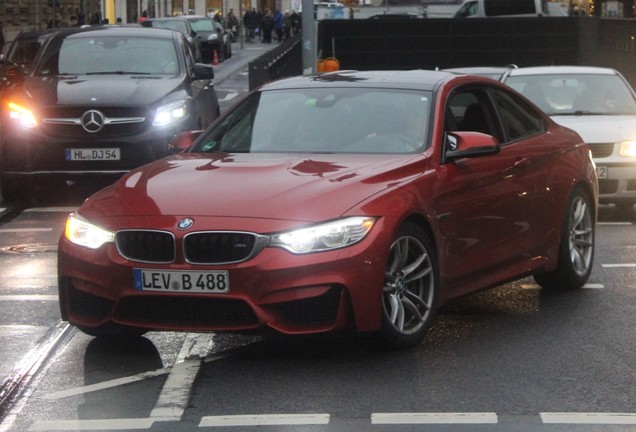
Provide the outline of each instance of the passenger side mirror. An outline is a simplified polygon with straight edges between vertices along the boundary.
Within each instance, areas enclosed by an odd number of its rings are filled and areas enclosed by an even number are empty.
[[[207,64],[200,63],[196,63],[193,68],[194,74],[194,80],[210,80],[214,78],[214,71],[212,66]]]
[[[463,158],[470,158],[496,154],[500,152],[500,146],[498,140],[493,136],[478,132],[459,131],[447,133],[446,142],[445,161]]]

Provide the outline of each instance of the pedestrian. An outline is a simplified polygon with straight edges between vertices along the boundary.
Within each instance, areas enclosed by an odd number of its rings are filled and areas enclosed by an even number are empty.
[[[266,9],[262,21],[261,26],[262,34],[263,32],[262,41],[264,43],[272,43],[272,32],[274,29],[274,20],[269,9]]]
[[[292,27],[291,16],[289,11],[287,10],[283,16],[284,40],[285,39],[286,40],[290,38],[291,37]]]
[[[141,15],[142,16],[138,19],[138,23],[140,24],[145,21],[148,20],[148,14],[147,10],[144,10]]]
[[[296,34],[299,32],[300,28],[300,23],[301,17],[296,10],[293,10],[291,14],[292,32],[292,34]]]
[[[229,30],[232,36],[232,41],[235,41],[238,35],[239,27],[239,23],[237,18],[234,13],[233,9],[230,9],[230,10],[227,16],[227,27]]]
[[[274,17],[274,27],[276,35],[277,41],[278,43],[282,42],[283,38],[284,27],[283,20],[283,16],[279,9],[277,10]]]

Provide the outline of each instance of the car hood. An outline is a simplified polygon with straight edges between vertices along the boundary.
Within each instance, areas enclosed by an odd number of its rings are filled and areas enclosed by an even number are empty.
[[[151,106],[159,101],[169,94],[183,87],[183,77],[166,77],[155,75],[92,75],[88,78],[83,76],[55,78],[32,77],[25,82],[24,89],[27,95],[41,106],[61,105],[100,106]]]
[[[583,139],[587,144],[600,143],[613,143],[625,140],[631,140],[636,139],[636,115],[591,115],[569,116],[560,116],[556,115],[551,117],[556,122],[560,124],[576,131]]]
[[[184,154],[166,158],[131,172],[110,187],[99,192],[87,200],[79,212],[88,217],[176,215],[271,219],[311,222],[339,217],[362,201],[383,190],[396,187],[406,180],[424,174],[425,160],[421,155],[298,155],[260,154],[219,154],[205,156],[198,154]]]

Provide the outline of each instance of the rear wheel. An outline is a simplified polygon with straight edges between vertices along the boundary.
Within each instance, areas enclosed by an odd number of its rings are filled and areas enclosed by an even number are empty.
[[[422,229],[413,224],[405,224],[400,230],[390,248],[389,258],[386,269],[382,303],[382,325],[380,333],[383,340],[390,346],[396,348],[403,348],[415,346],[423,340],[433,321],[436,309],[438,293],[438,271],[434,248],[430,239]]]
[[[594,252],[595,224],[592,201],[587,193],[581,188],[577,188],[571,194],[562,229],[557,269],[553,271],[537,274],[533,277],[539,285],[545,288],[558,289],[573,289],[582,287],[587,281],[591,272]]]

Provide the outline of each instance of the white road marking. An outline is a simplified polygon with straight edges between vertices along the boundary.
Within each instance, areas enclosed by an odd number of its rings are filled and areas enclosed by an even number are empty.
[[[176,360],[164,385],[150,417],[159,421],[180,421],[189,402],[193,384],[202,364],[202,359],[206,357],[211,341],[212,335],[188,333],[185,339]]]
[[[47,394],[43,396],[43,399],[49,400],[53,400],[85,394],[110,388],[120,386],[150,378],[170,373],[170,368],[162,368],[131,376],[119,378],[90,385],[68,389]]]
[[[219,100],[219,102],[225,102],[230,101],[238,96],[239,94],[235,92],[231,93],[228,93],[224,98]]]
[[[636,267],[636,263],[617,263],[615,264],[602,264],[602,267],[605,268],[631,268]]]
[[[264,414],[262,415],[255,414],[251,415],[204,416],[199,423],[199,427],[216,427],[239,426],[289,425],[321,425],[328,424],[330,420],[330,414]]]
[[[58,301],[58,295],[0,295],[0,301]]]
[[[498,421],[497,413],[483,413],[373,413],[371,416],[371,423],[374,424],[496,424]]]
[[[619,226],[631,225],[634,223],[630,222],[597,222],[597,225],[606,225],[610,226],[614,225]]]
[[[189,359],[174,365],[163,387],[156,404],[150,415],[151,418],[160,421],[180,421],[184,413],[189,401],[193,382],[200,369],[202,363],[200,359],[195,360]]]
[[[71,420],[49,421],[43,421],[35,422],[29,429],[29,431],[92,431],[127,430],[132,430],[149,429],[155,420],[148,418],[128,418],[126,419],[108,419],[86,420]]]
[[[604,285],[600,284],[588,283],[583,285],[581,288],[584,289],[601,289],[605,288]],[[522,284],[520,288],[525,289],[531,290],[533,289],[540,290],[541,288],[539,285],[535,284]]]
[[[12,228],[7,228],[5,229],[0,229],[0,233],[18,233],[39,232],[49,232],[53,231],[53,228],[18,228],[10,229]]]
[[[548,424],[627,424],[632,425],[636,424],[636,414],[630,413],[540,413],[543,423]]]

